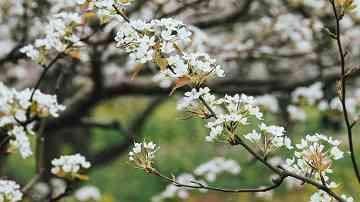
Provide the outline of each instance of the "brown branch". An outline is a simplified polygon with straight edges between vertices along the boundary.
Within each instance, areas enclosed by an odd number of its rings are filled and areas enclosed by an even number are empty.
[[[6,63],[9,62],[15,62],[19,59],[25,58],[25,56],[21,53],[19,52],[20,48],[24,46],[23,42],[19,42],[14,48],[7,53],[4,57],[0,58],[0,66],[1,66]]]
[[[195,185],[183,184],[178,182],[174,179],[166,176],[162,174],[158,171],[154,169],[150,171],[150,173],[156,176],[158,176],[167,181],[175,185],[175,186],[188,188],[197,189],[203,189],[215,191],[224,192],[236,193],[255,192],[266,192],[274,189],[280,186],[285,178],[285,176],[280,177],[274,184],[268,187],[261,188],[247,189],[229,189],[221,188],[205,185],[201,183],[193,181],[194,182],[190,182],[197,185]]]
[[[351,153],[351,159],[356,177],[359,183],[360,183],[360,171],[356,159],[354,148],[352,129],[352,124],[349,117],[347,108],[346,103],[346,85],[345,56],[341,40],[341,29],[340,22],[342,18],[339,14],[337,10],[336,4],[334,0],[329,0],[332,6],[333,11],[336,22],[336,38],[339,55],[341,64],[341,87],[340,91],[339,96],[343,110],[343,114],[346,127],[349,145],[350,155]]]
[[[117,130],[121,132],[125,131],[120,122],[116,121],[111,122],[107,123],[98,122],[89,120],[82,120],[79,124],[80,127],[89,128],[97,128],[111,130]]]
[[[32,101],[35,93],[37,89],[39,89],[40,86],[42,81],[44,80],[47,73],[53,66],[58,60],[64,56],[64,52],[61,52],[57,54],[55,58],[50,61],[48,65],[44,66],[43,65],[43,69],[42,73],[36,83],[33,89],[32,93],[30,97],[30,102]],[[65,48],[66,49],[69,47]]]
[[[99,92],[96,97],[91,96],[97,93],[87,90],[81,91],[77,99],[71,98],[72,103],[68,105],[67,110],[59,117],[55,119],[50,119],[46,127],[46,133],[50,135],[55,131],[57,131],[67,127],[73,127],[81,124],[81,120],[89,113],[91,109],[101,101],[120,96],[148,96],[152,97],[157,96],[168,95],[172,88],[162,88],[152,81],[144,80],[125,80],[115,86],[104,87],[103,92]],[[208,85],[215,93],[224,94],[226,93],[231,94],[241,92],[252,95],[260,95],[266,93],[279,92],[288,93],[300,86],[308,86],[318,81],[318,77],[314,77],[298,81],[294,81],[287,78],[287,81],[277,80],[236,80],[232,79],[215,81]],[[324,84],[328,85],[335,82],[341,77],[336,73],[331,73],[333,74],[324,75],[323,80]],[[180,89],[175,93],[183,93],[185,89]]]

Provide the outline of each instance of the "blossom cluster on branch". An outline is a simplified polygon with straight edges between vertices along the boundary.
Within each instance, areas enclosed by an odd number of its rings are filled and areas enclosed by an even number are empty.
[[[65,106],[58,104],[56,95],[43,94],[40,90],[30,89],[25,89],[21,91],[7,87],[2,83],[0,83],[0,126],[6,130],[10,141],[8,150],[18,149],[22,157],[26,158],[32,155],[32,152],[29,139],[29,135],[34,135],[35,133],[33,129],[34,124],[28,121],[37,118],[58,117],[61,111],[65,110]]]
[[[82,59],[80,48],[86,46],[86,41],[99,30],[92,30],[94,23],[101,27],[107,23],[112,24],[111,19],[122,19],[110,35],[116,44],[116,50],[128,54],[131,62],[138,63],[133,73],[133,80],[143,67],[152,65],[158,68],[155,80],[160,81],[169,80],[174,85],[171,94],[181,87],[190,88],[178,102],[177,109],[184,112],[189,116],[204,119],[204,127],[210,130],[205,138],[205,142],[220,142],[231,146],[240,145],[255,159],[275,174],[270,187],[259,186],[255,189],[225,189],[209,186],[222,173],[237,175],[242,170],[237,162],[219,157],[197,167],[192,174],[185,173],[178,176],[168,177],[158,171],[155,154],[160,147],[152,142],[135,142],[129,154],[129,161],[149,174],[160,177],[171,183],[163,192],[153,198],[154,202],[173,197],[187,198],[190,190],[198,189],[203,192],[210,190],[229,192],[253,192],[260,196],[266,196],[288,179],[295,180],[297,184],[310,184],[318,189],[310,198],[311,202],[329,202],[336,200],[343,202],[354,202],[352,197],[337,194],[339,185],[333,178],[333,164],[344,157],[346,153],[340,147],[340,141],[321,134],[307,135],[297,144],[293,144],[284,127],[267,123],[263,110],[278,113],[281,106],[273,95],[255,97],[246,95],[245,93],[221,96],[213,94],[208,84],[212,80],[225,77],[225,71],[221,63],[231,60],[231,53],[238,59],[246,55],[254,59],[270,55],[281,55],[290,52],[313,60],[316,56],[316,46],[312,43],[317,37],[315,33],[325,29],[319,18],[309,20],[298,14],[283,13],[278,1],[266,2],[276,7],[269,10],[268,16],[261,16],[255,21],[262,25],[255,30],[266,34],[259,36],[263,44],[249,40],[254,26],[250,23],[244,26],[244,43],[218,48],[223,51],[232,52],[218,61],[212,56],[218,54],[210,48],[199,48],[208,42],[201,31],[173,18],[166,18],[147,20],[131,20],[123,10],[131,4],[131,0],[78,0],[59,3],[55,1],[45,24],[39,34],[40,38],[35,38],[33,43],[21,47],[19,51],[44,68],[35,87],[19,91],[0,83],[0,127],[5,136],[4,141],[0,143],[0,147],[8,153],[17,148],[24,159],[33,154],[30,143],[31,134],[42,141],[38,121],[47,118],[57,118],[66,107],[58,103],[56,95],[44,94],[39,89],[40,83],[47,72],[59,58],[68,55],[75,59]],[[315,106],[323,113],[344,114],[351,148],[351,127],[348,116],[356,120],[358,112],[358,97],[351,99],[345,96],[345,81],[349,75],[345,71],[345,55],[342,50],[340,24],[356,6],[352,0],[329,0],[336,18],[337,28],[336,34],[325,28],[327,34],[337,42],[341,59],[342,73],[337,91],[339,98],[330,101],[324,100],[323,84],[319,82],[307,87],[299,87],[291,93],[291,104],[286,108],[293,121],[305,121],[307,117],[304,107]],[[68,195],[69,189],[67,185],[88,179],[84,172],[92,166],[81,154],[61,156],[52,160],[51,174],[65,180],[63,189],[56,197],[50,196],[50,201],[56,201]],[[11,202],[20,201],[24,195],[14,181],[0,180],[0,201]],[[100,193],[95,187],[85,187],[76,191],[74,196],[78,201],[100,200]],[[102,91],[104,86],[97,76],[103,72],[96,61],[91,61],[95,67],[91,74],[94,78],[93,85]],[[304,4],[325,16],[329,14],[328,8],[321,11],[326,4],[322,2],[315,4],[304,0]],[[290,155],[286,160],[275,165],[268,158],[279,154],[281,148]],[[291,45],[278,49],[271,46],[273,41],[286,42]],[[94,46],[95,57],[99,46]],[[37,143],[37,148],[40,152],[41,143]],[[287,66],[290,59],[283,63]],[[109,39],[103,39],[98,45]],[[271,34],[266,33],[271,29]],[[354,152],[350,151],[353,158]]]

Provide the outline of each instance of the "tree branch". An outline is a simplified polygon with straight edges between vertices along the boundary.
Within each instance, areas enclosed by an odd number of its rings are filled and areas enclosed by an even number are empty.
[[[356,159],[354,148],[352,129],[352,124],[349,117],[347,108],[346,103],[346,74],[345,70],[346,66],[345,61],[345,56],[341,40],[341,27],[340,25],[341,17],[338,13],[335,2],[334,0],[329,0],[332,6],[333,11],[336,22],[336,38],[339,55],[341,64],[341,87],[339,95],[339,99],[340,99],[343,110],[343,114],[346,127],[349,145],[350,155],[351,153],[351,159],[356,177],[359,183],[360,183],[360,171]]]

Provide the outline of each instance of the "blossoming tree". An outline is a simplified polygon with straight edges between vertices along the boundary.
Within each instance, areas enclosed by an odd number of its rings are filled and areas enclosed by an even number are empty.
[[[1,51],[1,64],[0,103],[0,162],[10,155],[17,153],[24,159],[35,155],[36,175],[22,186],[4,176],[0,179],[0,201],[15,202],[27,198],[34,201],[58,201],[72,195],[79,201],[97,201],[101,198],[99,190],[92,186],[79,187],[80,182],[88,180],[87,170],[111,161],[129,149],[129,161],[153,177],[158,177],[170,183],[164,191],[153,197],[152,201],[162,201],[172,197],[185,198],[193,191],[205,192],[210,191],[240,193],[249,192],[265,198],[275,189],[286,183],[299,188],[309,184],[315,190],[308,201],[315,202],[352,202],[359,199],[360,190],[355,191],[355,197],[343,192],[335,174],[342,172],[334,168],[337,161],[344,158],[350,159],[354,177],[360,184],[360,175],[354,130],[358,121],[359,107],[359,91],[354,86],[359,69],[355,55],[359,55],[359,28],[354,28],[360,21],[354,0],[297,0],[277,1],[269,0],[232,2],[237,9],[225,7],[227,12],[224,16],[206,16],[206,12],[214,13],[218,2],[209,0],[179,1],[101,0],[33,1],[29,0],[0,2],[0,20],[1,46],[12,47]],[[175,108],[188,117],[202,119],[209,134],[203,138],[206,143],[220,143],[229,147],[241,147],[256,161],[271,172],[271,185],[230,189],[211,185],[222,172],[237,176],[241,171],[240,165],[232,159],[217,157],[197,167],[194,171],[172,176],[163,173],[156,163],[156,152],[161,148],[152,141],[141,140],[138,136],[146,119],[163,100],[177,94],[183,94]],[[66,128],[89,127],[117,128],[126,134],[124,141],[94,154],[90,152],[62,155],[58,137]],[[118,95],[158,95],[127,129],[118,124],[102,124],[88,119],[91,109],[104,100]],[[292,125],[306,121],[308,109],[315,110],[332,123],[342,123],[346,131],[346,145],[331,136],[320,133],[303,135],[299,141],[290,136]],[[264,113],[283,116],[285,126],[273,125]],[[327,53],[332,49],[336,50],[337,58]],[[185,22],[170,17],[176,15]],[[231,32],[225,29],[231,23]],[[197,12],[204,12],[204,16],[199,16]],[[119,64],[128,68],[118,68]]]

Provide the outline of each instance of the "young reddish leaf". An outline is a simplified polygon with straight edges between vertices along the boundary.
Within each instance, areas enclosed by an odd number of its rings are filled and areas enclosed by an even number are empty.
[[[182,77],[181,77],[175,81],[175,85],[170,93],[170,97],[175,91],[175,90],[186,85],[191,84],[191,79],[189,78],[190,77],[184,76]]]
[[[76,175],[76,176],[79,180],[84,181],[90,180],[89,179],[89,177],[87,175],[77,174]]]
[[[78,50],[70,50],[67,54],[71,57],[75,59],[80,60],[81,56],[80,51]]]

